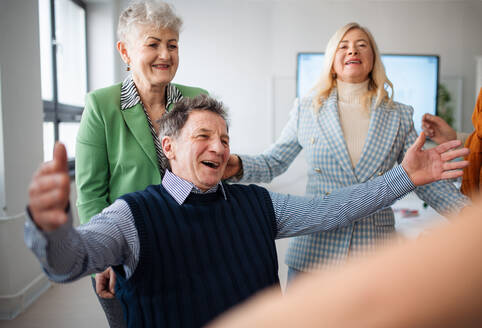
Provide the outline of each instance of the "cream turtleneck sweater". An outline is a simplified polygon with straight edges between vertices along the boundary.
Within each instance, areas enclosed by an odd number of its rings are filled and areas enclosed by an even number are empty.
[[[349,83],[338,80],[337,81],[339,118],[344,137],[348,150],[351,161],[353,167],[355,167],[359,160],[367,137],[370,119],[370,111],[363,106],[363,95],[367,92],[369,80],[359,83]]]

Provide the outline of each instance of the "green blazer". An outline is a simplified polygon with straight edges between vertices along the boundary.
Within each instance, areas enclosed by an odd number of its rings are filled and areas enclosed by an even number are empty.
[[[162,183],[154,144],[149,125],[141,104],[121,111],[120,106],[121,83],[109,87],[99,89],[88,94],[76,141],[76,166],[75,171],[77,191],[77,204],[79,216],[81,223],[87,223],[92,216],[100,212],[124,194],[144,189],[149,185]],[[207,90],[175,84],[184,97],[193,97],[203,93],[207,94]]]

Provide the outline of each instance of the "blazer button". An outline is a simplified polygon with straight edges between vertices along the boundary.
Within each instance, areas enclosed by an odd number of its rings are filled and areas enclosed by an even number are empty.
[[[379,171],[378,174],[380,176],[384,174],[384,172],[383,171]]]
[[[328,195],[326,196],[330,195],[330,192],[326,192],[325,195]]]
[[[315,138],[313,137],[311,137],[311,144],[314,144],[315,142]]]
[[[321,173],[323,171],[319,168],[315,168],[314,171],[318,173]]]

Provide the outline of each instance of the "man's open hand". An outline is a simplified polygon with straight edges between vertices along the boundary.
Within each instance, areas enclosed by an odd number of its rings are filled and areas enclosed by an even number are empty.
[[[466,148],[451,150],[461,145],[460,140],[454,140],[443,143],[433,148],[425,150],[422,148],[425,142],[425,134],[422,132],[412,146],[408,149],[402,162],[403,167],[414,184],[418,186],[434,182],[439,180],[456,178],[462,176],[462,169],[468,165],[468,161],[449,162],[458,157],[468,156],[469,150]]]

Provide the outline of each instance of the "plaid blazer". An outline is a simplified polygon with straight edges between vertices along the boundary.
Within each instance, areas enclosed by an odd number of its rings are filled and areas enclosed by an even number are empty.
[[[368,135],[359,161],[354,169],[351,163],[339,120],[337,92],[335,88],[319,110],[314,112],[311,96],[295,102],[290,118],[279,139],[262,154],[257,156],[241,156],[244,172],[242,182],[268,182],[285,171],[301,150],[305,149],[305,157],[308,165],[306,193],[312,195],[325,195],[336,189],[367,181],[387,171],[402,160],[407,150],[417,137],[412,120],[413,108],[399,103],[389,106],[385,102],[375,108],[372,104]],[[389,240],[394,230],[394,215],[391,208],[385,208],[346,227],[336,230],[297,237],[292,240],[289,247],[286,260],[287,265],[301,271],[309,271],[329,265],[335,265],[343,262],[350,256],[356,256],[372,251],[376,246]],[[467,198],[460,193],[451,182],[440,181],[429,185],[416,188],[415,193],[436,210],[442,213],[457,210],[466,204]]]

